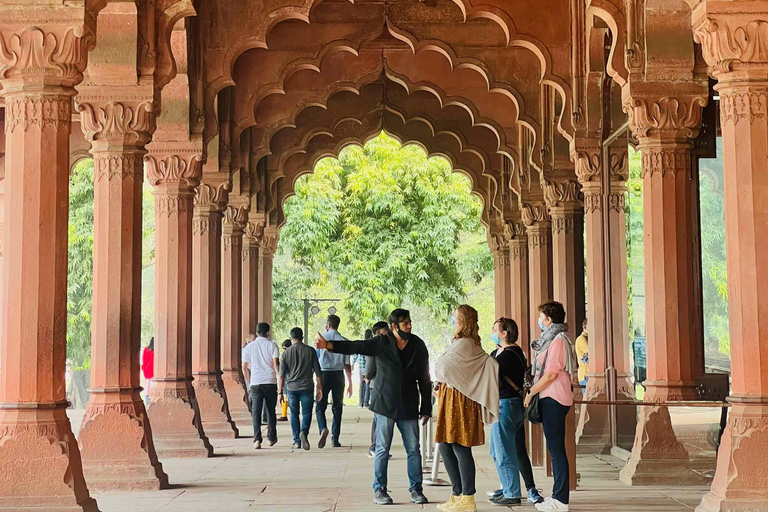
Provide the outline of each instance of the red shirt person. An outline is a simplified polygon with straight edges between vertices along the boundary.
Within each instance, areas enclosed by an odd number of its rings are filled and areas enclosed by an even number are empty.
[[[145,347],[142,353],[142,371],[146,381],[145,399],[148,396],[151,384],[151,380],[154,375],[154,337],[152,337],[147,347]]]

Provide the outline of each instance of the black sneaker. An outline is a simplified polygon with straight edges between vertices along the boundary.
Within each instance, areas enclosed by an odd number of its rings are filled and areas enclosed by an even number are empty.
[[[415,490],[410,491],[411,499],[411,503],[420,504],[425,504],[429,503],[427,498],[426,498],[421,490],[413,489]]]
[[[507,506],[521,505],[521,497],[511,498],[507,498],[502,495],[501,496],[492,498],[488,501],[496,505]]]
[[[326,428],[321,431],[320,436],[318,443],[318,448],[322,449],[325,447],[329,433],[328,429]]]
[[[340,448],[342,446],[339,442],[338,440],[332,440],[332,447],[336,448]]]
[[[379,505],[393,505],[393,500],[388,494],[386,488],[375,491],[374,498],[374,504]]]

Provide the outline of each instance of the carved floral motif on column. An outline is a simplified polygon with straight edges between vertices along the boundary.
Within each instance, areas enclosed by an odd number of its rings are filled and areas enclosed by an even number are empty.
[[[61,21],[45,23],[39,22],[50,18],[50,13],[46,10],[54,7],[43,4],[38,7],[31,6],[20,14],[31,19],[13,19],[13,15],[4,12],[4,16],[12,16],[0,25],[0,76],[7,94],[23,88],[24,82],[34,77],[46,77],[48,85],[58,84],[70,88],[81,82],[86,65],[88,52],[95,47],[95,16],[83,7],[57,11],[65,15]],[[68,20],[66,14],[71,14]]]
[[[243,253],[242,255],[243,261],[258,259],[258,250],[263,237],[265,224],[262,222],[247,222],[244,229],[243,248]]]

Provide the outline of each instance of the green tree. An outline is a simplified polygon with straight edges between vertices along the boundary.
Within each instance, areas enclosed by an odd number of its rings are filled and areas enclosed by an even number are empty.
[[[68,238],[67,325],[67,358],[73,372],[70,388],[70,396],[75,407],[82,406],[87,398],[86,390],[91,359],[91,320],[93,269],[93,243],[94,203],[93,160],[82,160],[74,167],[70,179]]]
[[[395,307],[417,307],[447,326],[448,312],[492,273],[493,265],[480,220],[482,204],[471,192],[471,184],[466,177],[452,172],[449,162],[442,158],[427,158],[422,149],[414,145],[403,147],[395,140],[382,134],[362,147],[347,147],[337,159],[326,158],[318,163],[314,173],[296,180],[296,195],[285,202],[286,222],[281,233],[274,285],[275,325],[279,328],[303,324],[301,298],[322,293],[336,294],[340,298],[339,313],[347,318],[347,327],[356,332],[383,318]]]

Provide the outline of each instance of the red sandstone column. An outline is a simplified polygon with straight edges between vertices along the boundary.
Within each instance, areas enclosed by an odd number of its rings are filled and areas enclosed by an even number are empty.
[[[194,388],[192,384],[192,332],[192,223],[194,190],[200,177],[200,154],[164,149],[154,149],[151,144],[146,160],[149,179],[154,188],[156,213],[155,354],[155,374],[149,396],[148,414],[151,420],[157,450],[160,457],[191,457],[212,455],[212,448],[203,430]]]
[[[523,204],[523,222],[526,226],[528,245],[529,276],[529,298],[530,340],[541,339],[541,331],[538,325],[539,314],[538,306],[547,301],[553,300],[552,291],[552,269],[551,222],[547,214],[544,203]],[[536,466],[544,466],[546,461],[546,453],[543,434],[542,425],[530,425],[530,431],[529,448],[532,464]]]
[[[575,342],[576,336],[581,333],[581,325],[585,313],[583,215],[582,205],[577,201],[577,184],[573,182],[565,182],[562,186],[557,202],[549,208],[552,221],[553,284],[553,295],[555,299],[562,302],[566,311],[566,318],[568,322],[570,339]],[[576,489],[578,476],[576,465],[576,408],[572,407],[567,417],[566,428],[566,446],[570,469],[570,489]],[[579,388],[574,388],[574,397],[580,399],[581,393]]]
[[[507,234],[510,259],[510,315],[517,322],[519,331],[519,342],[526,354],[530,358],[529,351],[530,329],[529,289],[528,276],[528,239],[522,222],[509,222],[507,228]]]
[[[259,317],[259,322],[266,322],[272,325],[272,272],[274,255],[277,249],[278,237],[278,228],[273,226],[267,226],[264,230],[259,250],[259,293],[258,297]]]
[[[220,301],[219,288],[220,282],[222,214],[220,206],[226,195],[225,187],[200,184],[195,195],[192,234],[193,255],[192,260],[192,367],[193,381],[204,432],[210,438],[237,438],[238,431],[231,419],[220,367]]]
[[[696,40],[701,43],[705,59],[718,83],[724,152],[726,239],[730,324],[732,390],[729,400],[733,403],[718,454],[717,468],[710,493],[704,497],[697,512],[768,510],[768,468],[765,463],[765,455],[768,451],[768,332],[765,327],[768,316],[768,263],[765,246],[768,235],[768,60],[763,49],[768,44],[766,2],[762,1],[752,5],[704,2],[692,13]]]
[[[144,404],[140,395],[139,365],[140,361],[143,157],[146,153],[145,147],[155,129],[155,114],[151,88],[143,99],[118,99],[133,92],[133,98],[141,97],[141,90],[112,90],[114,100],[105,101],[93,98],[90,87],[77,98],[82,128],[91,144],[94,161],[94,234],[91,393],[78,437],[85,475],[92,489],[107,490],[158,489],[168,485],[168,478],[158,460]]]
[[[256,333],[256,327],[258,323],[258,299],[259,269],[258,265],[259,259],[259,246],[261,239],[263,226],[248,222],[246,226],[243,238],[242,257],[242,319],[241,338]]]
[[[586,251],[586,278],[587,284],[589,363],[588,383],[583,397],[588,400],[608,400],[607,373],[610,366],[606,344],[606,336],[613,347],[618,399],[635,400],[630,373],[628,320],[627,315],[627,265],[625,201],[626,148],[610,148],[616,152],[613,162],[619,162],[610,169],[610,190],[603,191],[603,163],[602,144],[596,139],[576,140],[575,150],[572,154],[584,197],[584,228]],[[578,453],[609,453],[611,448],[609,410],[606,406],[582,404],[579,412],[576,436]],[[618,434],[622,445],[628,445],[635,432],[635,410],[630,407],[617,407]],[[605,289],[606,274],[609,263],[611,268],[610,285],[612,296],[610,311]],[[606,239],[604,227],[609,222],[610,242]],[[607,323],[612,324],[612,332],[605,331]]]
[[[5,162],[5,237],[12,248],[5,257],[0,345],[0,356],[3,366],[0,376],[0,467],[4,476],[0,480],[0,509],[15,510],[98,511],[96,503],[89,495],[83,476],[80,453],[66,414],[67,401],[65,396],[69,146],[74,86],[81,81],[88,51],[93,47],[95,27],[90,23],[93,19],[80,2],[79,6],[24,5],[24,10],[12,5],[0,10],[0,35],[3,49],[0,53],[2,95],[5,101],[5,132],[7,152]],[[28,16],[30,20],[29,25],[19,16]],[[56,9],[56,17],[52,16],[48,9]]]
[[[696,399],[695,382],[703,367],[695,347],[700,341],[693,338],[690,319],[694,318],[694,300],[692,294],[694,275],[691,218],[692,201],[690,184],[692,137],[699,128],[702,107],[706,102],[706,91],[696,90],[695,84],[684,84],[688,89],[679,93],[669,84],[664,84],[658,95],[638,94],[628,98],[625,105],[642,153],[644,197],[644,219],[646,290],[647,348],[648,363],[645,401]],[[700,481],[700,477],[688,468],[688,454],[683,445],[676,440],[667,407],[641,407],[632,455],[619,477],[623,482],[633,485],[649,485]]]
[[[241,333],[241,321],[242,307],[241,296],[242,274],[242,245],[243,231],[247,218],[247,210],[229,205],[224,213],[221,249],[222,260],[221,277],[221,309],[222,313],[221,336],[221,357],[222,377],[228,398],[228,402],[232,419],[241,428],[250,425],[251,419],[247,404],[246,384],[241,370],[241,357],[243,337]]]
[[[489,236],[489,244],[494,262],[495,296],[495,317],[510,317],[512,313],[511,306],[511,300],[512,296],[511,287],[511,274],[509,248],[504,233],[494,232],[491,228]]]

